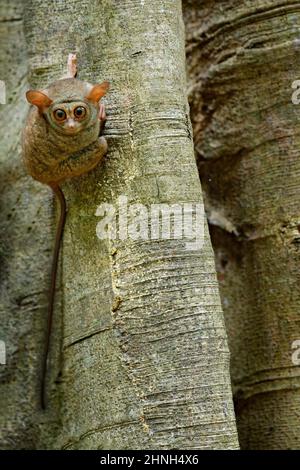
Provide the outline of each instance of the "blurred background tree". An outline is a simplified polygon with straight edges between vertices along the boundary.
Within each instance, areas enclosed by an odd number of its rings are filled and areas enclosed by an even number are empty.
[[[242,2],[236,0],[216,1],[203,1],[183,0],[184,7],[189,95],[197,161],[203,189],[206,209],[215,256],[222,299],[230,345],[232,380],[240,444],[245,449],[300,449],[300,379],[299,366],[292,361],[293,343],[300,338],[300,167],[299,107],[292,103],[292,82],[300,78],[300,11],[298,2],[261,0]]]
[[[233,449],[238,448],[229,372],[229,354],[216,277],[213,253],[206,225],[204,247],[192,252],[187,250],[184,240],[99,240],[96,236],[96,207],[103,202],[116,203],[119,195],[127,195],[129,203],[142,203],[148,207],[153,203],[202,203],[201,188],[194,156],[186,92],[184,38],[181,4],[180,0],[106,1],[13,0],[1,2],[0,38],[3,79],[7,81],[8,103],[1,108],[1,187],[3,206],[1,213],[3,256],[1,284],[1,334],[7,343],[8,363],[1,371],[1,448],[116,449]],[[108,120],[105,133],[109,143],[109,152],[104,165],[90,174],[63,185],[69,207],[61,260],[61,279],[57,297],[47,385],[47,410],[43,413],[39,407],[40,370],[46,327],[47,297],[51,255],[56,218],[49,189],[28,178],[20,162],[20,136],[27,109],[24,96],[29,87],[43,88],[51,81],[63,76],[68,52],[77,52],[79,78],[93,82],[110,80],[111,88],[107,100]]]

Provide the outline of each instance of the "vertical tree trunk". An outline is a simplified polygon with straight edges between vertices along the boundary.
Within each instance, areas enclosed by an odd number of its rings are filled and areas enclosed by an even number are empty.
[[[0,157],[1,162],[0,181],[1,195],[0,228],[0,263],[1,269],[0,284],[0,318],[0,340],[5,341],[6,349],[6,365],[0,365],[1,382],[0,401],[1,417],[0,436],[1,448],[35,448],[38,434],[37,421],[35,417],[38,399],[39,378],[38,371],[41,357],[46,304],[47,300],[46,289],[49,282],[49,255],[50,239],[49,220],[51,215],[45,206],[50,203],[47,189],[34,183],[27,176],[22,165],[20,143],[21,132],[28,109],[25,99],[25,92],[28,88],[27,79],[27,61],[25,41],[23,30],[23,2],[17,0],[1,2],[0,22],[1,64],[0,78],[6,82],[6,104],[0,104],[0,116],[1,120],[0,133],[1,150]]]
[[[300,309],[299,238],[300,217],[299,206],[300,195],[299,178],[300,173],[298,124],[299,108],[291,103],[292,82],[300,77],[299,40],[300,4],[294,1],[272,1],[240,2],[236,0],[199,3],[193,0],[184,2],[187,33],[187,50],[191,107],[198,163],[205,195],[205,201],[215,252],[232,358],[232,378],[236,403],[240,441],[243,448],[257,449],[264,448],[299,449],[300,419],[299,367],[292,363],[292,343],[300,338],[299,313]]]
[[[48,402],[39,447],[74,449],[115,449],[238,448],[228,368],[229,358],[210,242],[206,226],[204,248],[188,251],[183,240],[99,240],[96,236],[96,226],[99,220],[95,214],[98,205],[104,202],[116,204],[120,195],[128,196],[128,203],[142,203],[148,207],[153,203],[201,203],[201,190],[194,157],[185,87],[184,32],[180,2],[172,0],[143,1],[138,4],[132,0],[125,3],[111,0],[104,2],[74,0],[67,2],[31,0],[26,3],[25,21],[31,86],[42,87],[62,74],[68,52],[77,52],[79,60],[79,78],[95,82],[107,79],[111,82],[111,91],[107,99],[108,120],[106,132],[110,150],[104,165],[92,173],[64,185],[69,207],[62,257],[62,299],[63,329],[62,370],[58,373],[57,343],[51,350],[51,369],[47,380]],[[54,440],[53,424],[58,410],[62,422]],[[35,184],[37,193],[47,191],[41,185]]]

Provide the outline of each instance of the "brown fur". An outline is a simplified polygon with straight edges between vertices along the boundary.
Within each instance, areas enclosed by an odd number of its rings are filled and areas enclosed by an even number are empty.
[[[76,72],[76,56],[70,53],[68,64],[68,77],[54,82],[44,91],[31,90],[26,93],[27,100],[33,105],[30,111],[23,131],[22,140],[23,160],[30,175],[35,179],[50,186],[57,198],[60,206],[60,217],[56,234],[51,273],[51,281],[49,293],[48,316],[48,323],[42,369],[41,386],[41,407],[45,409],[45,383],[52,322],[59,252],[66,216],[66,202],[62,191],[59,185],[65,179],[78,176],[91,170],[101,161],[107,151],[107,143],[104,137],[98,137],[106,119],[104,106],[99,104],[100,99],[106,92],[109,84],[105,82],[94,86],[73,77]],[[75,114],[78,107],[85,110],[84,115],[80,117]],[[58,119],[55,113],[58,109],[64,116],[63,120]]]
[[[107,151],[107,144],[104,137],[99,137],[100,126],[99,113],[99,100],[105,93],[108,87],[107,83],[102,84],[102,91],[99,85],[92,85],[74,78],[68,78],[54,82],[46,89],[42,91],[46,99],[45,107],[39,100],[32,100],[36,106],[31,108],[24,128],[22,142],[24,162],[29,173],[33,178],[43,183],[49,184],[54,182],[58,183],[68,178],[78,176],[91,170],[100,162]],[[63,129],[59,131],[56,127],[50,112],[51,107],[58,103],[71,102],[84,102],[90,111],[88,122],[84,122],[78,132],[74,135],[64,134]],[[28,92],[27,96],[30,97],[33,92]]]

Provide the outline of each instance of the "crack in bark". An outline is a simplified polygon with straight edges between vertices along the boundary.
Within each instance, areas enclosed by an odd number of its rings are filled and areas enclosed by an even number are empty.
[[[196,46],[202,46],[214,39],[219,35],[229,31],[232,31],[246,24],[253,24],[253,20],[258,21],[284,15],[288,12],[296,12],[300,11],[300,3],[291,1],[288,5],[287,2],[278,5],[259,8],[256,6],[254,11],[248,11],[239,15],[232,17],[227,20],[222,20],[216,23],[204,30],[201,29],[198,33],[193,33],[192,37],[188,38],[190,42],[186,51],[190,54],[195,45],[192,41],[197,42]]]
[[[73,341],[64,345],[64,349],[66,349],[90,338],[101,333],[107,331],[109,331],[113,328],[111,327],[105,327],[100,329],[99,329],[88,334]]]

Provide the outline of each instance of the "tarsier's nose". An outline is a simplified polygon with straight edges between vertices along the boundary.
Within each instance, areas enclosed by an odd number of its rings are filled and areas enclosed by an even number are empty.
[[[75,128],[75,124],[76,124],[74,120],[75,119],[68,119],[68,121],[67,125],[69,129],[73,129]]]

